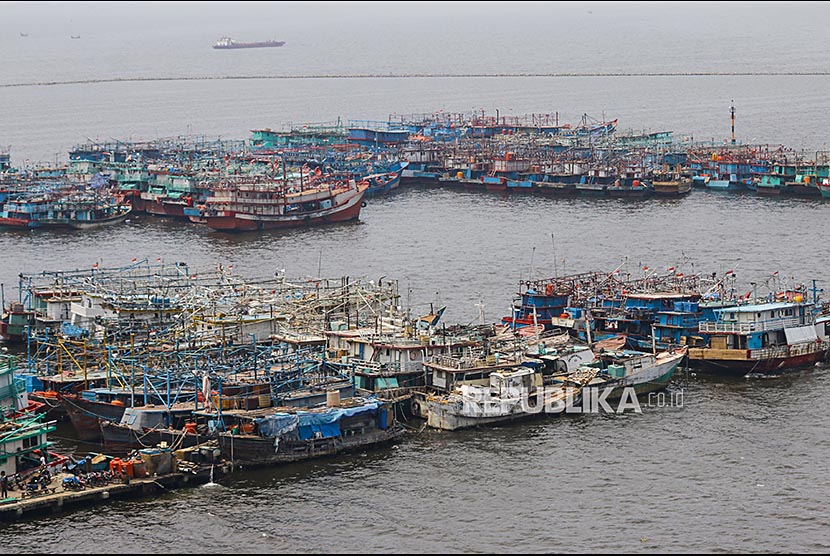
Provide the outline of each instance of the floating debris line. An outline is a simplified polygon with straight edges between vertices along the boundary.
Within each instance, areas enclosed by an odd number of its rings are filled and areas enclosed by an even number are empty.
[[[131,82],[198,81],[246,80],[364,79],[442,78],[545,78],[600,77],[707,77],[732,76],[829,76],[830,71],[757,71],[735,72],[707,72],[538,72],[484,73],[441,73],[333,74],[267,75],[197,76],[158,77],[120,77],[78,80],[48,81],[0,84],[0,88],[47,86]]]

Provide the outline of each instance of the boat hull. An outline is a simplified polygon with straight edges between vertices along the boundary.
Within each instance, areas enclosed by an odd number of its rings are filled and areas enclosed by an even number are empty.
[[[75,229],[93,229],[107,226],[123,222],[129,217],[131,210],[130,210],[121,214],[106,218],[90,221],[70,221],[69,226]]]
[[[164,442],[169,446],[174,446],[178,449],[191,447],[211,439],[211,436],[191,434],[184,431],[168,429],[158,429],[138,431],[129,427],[114,422],[100,421],[100,428],[104,446],[120,448],[144,448],[157,445]]]
[[[690,193],[692,188],[692,185],[690,181],[674,181],[670,182],[652,182],[653,193],[658,196],[681,196]]]
[[[259,215],[228,212],[215,216],[208,215],[206,224],[213,230],[222,231],[252,231],[294,228],[331,223],[343,222],[358,219],[362,207],[363,191],[361,191],[342,205],[325,211],[320,211],[303,215],[289,215],[268,217]]]
[[[620,198],[645,198],[651,194],[651,190],[644,187],[633,188],[617,187],[608,187],[607,192],[608,196]]]
[[[685,352],[675,356],[644,371],[604,384],[596,386],[589,385],[584,388],[585,392],[593,390],[598,393],[602,393],[606,389],[611,388],[611,392],[605,398],[611,400],[619,399],[623,394],[626,388],[633,388],[636,395],[660,391],[668,385],[685,356]]]
[[[156,200],[154,201],[145,201],[145,206],[144,210],[149,214],[156,216],[161,216],[185,218],[184,209],[187,205]]]
[[[104,420],[114,422],[120,422],[126,408],[124,405],[116,405],[109,403],[98,402],[86,400],[79,396],[60,396],[61,403],[65,409],[81,441],[97,441],[102,439],[100,421]]]
[[[516,412],[508,415],[488,417],[471,417],[460,415],[453,408],[453,404],[445,404],[435,401],[427,400],[427,422],[429,426],[437,429],[453,431],[461,429],[512,423],[525,421],[545,415],[555,416],[555,414]]]
[[[742,188],[739,183],[728,180],[709,180],[705,185],[708,189],[712,190],[721,191],[736,191]]]
[[[403,436],[404,432],[402,428],[393,427],[385,430],[378,430],[354,437],[339,437],[302,441],[283,441],[279,443],[279,448],[275,450],[274,439],[251,435],[236,435],[224,433],[219,436],[219,444],[222,456],[236,466],[273,466],[324,457],[391,443]]]
[[[36,220],[2,217],[0,220],[0,227],[32,228],[37,228],[43,226],[40,222]]]
[[[780,196],[782,191],[782,187],[773,187],[769,186],[758,185],[755,190],[758,195],[769,196]]]
[[[812,366],[821,361],[827,361],[830,354],[830,348],[824,346],[823,348],[811,350],[807,353],[802,353],[795,355],[774,356],[767,358],[732,358],[722,357],[715,354],[711,357],[707,357],[706,349],[694,349],[690,350],[689,364],[697,368],[702,372],[726,376],[742,377],[751,374],[774,375],[793,371]],[[746,350],[719,350],[721,351],[746,352]]]

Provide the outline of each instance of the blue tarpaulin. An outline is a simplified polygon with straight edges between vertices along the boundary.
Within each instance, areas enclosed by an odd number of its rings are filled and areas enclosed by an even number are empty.
[[[255,420],[261,436],[270,437],[279,437],[296,429],[299,421],[297,415],[282,413],[278,413]]]
[[[79,327],[67,322],[63,322],[61,327],[61,331],[65,336],[72,337],[77,337],[84,336],[88,335],[88,330]]]
[[[336,421],[331,423],[317,423],[313,422],[308,424],[302,424],[297,427],[299,440],[308,440],[312,438],[331,438],[340,436],[340,431],[339,422]]]
[[[371,402],[358,407],[330,409],[324,412],[297,412],[296,414],[278,413],[255,420],[261,435],[267,437],[279,437],[296,429],[301,440],[307,440],[315,437],[328,438],[339,436],[340,432],[339,422],[340,418],[375,412],[383,404],[376,402]],[[386,412],[383,412],[382,421],[386,420]],[[385,429],[386,425],[379,428]]]

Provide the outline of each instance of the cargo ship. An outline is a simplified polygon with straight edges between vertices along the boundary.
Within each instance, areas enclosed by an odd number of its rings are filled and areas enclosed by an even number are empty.
[[[213,49],[236,49],[253,48],[276,47],[280,47],[284,45],[286,41],[280,41],[272,40],[256,42],[237,42],[229,37],[223,37],[213,45]]]

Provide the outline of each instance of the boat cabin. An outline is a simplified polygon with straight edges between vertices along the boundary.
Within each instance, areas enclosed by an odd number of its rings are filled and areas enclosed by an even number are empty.
[[[699,332],[712,335],[709,346],[718,349],[756,349],[817,341],[817,333],[812,310],[815,304],[797,301],[737,306],[715,310],[715,321],[700,322]]]

